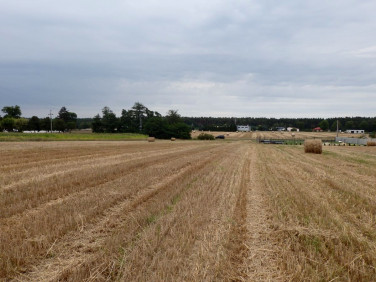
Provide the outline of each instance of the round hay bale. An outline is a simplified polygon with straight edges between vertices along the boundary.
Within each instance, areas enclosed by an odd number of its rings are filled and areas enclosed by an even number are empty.
[[[367,141],[367,146],[376,146],[376,142],[372,141]]]
[[[155,137],[148,137],[147,141],[150,142],[155,142]]]
[[[322,141],[317,139],[308,139],[304,141],[304,149],[305,153],[309,153],[322,154]]]
[[[176,141],[176,138],[172,137],[171,140],[172,141]]]

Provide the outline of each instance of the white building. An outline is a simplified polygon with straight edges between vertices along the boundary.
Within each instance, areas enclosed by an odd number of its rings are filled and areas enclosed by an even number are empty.
[[[276,130],[279,131],[284,131],[287,129],[284,127],[276,127]]]
[[[291,127],[287,127],[287,131],[292,132],[290,131],[295,131],[299,132],[299,128]]]
[[[248,125],[237,125],[237,131],[241,131],[246,132],[251,131],[251,127]]]
[[[352,130],[346,130],[346,133],[355,134],[364,134],[364,130],[356,130],[350,129]]]

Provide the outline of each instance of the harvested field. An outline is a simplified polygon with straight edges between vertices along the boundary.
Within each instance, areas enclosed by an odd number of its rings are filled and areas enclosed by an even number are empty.
[[[0,143],[0,280],[31,281],[200,281],[204,280],[267,281],[372,281],[376,280],[376,147],[323,147],[323,154],[305,154],[302,146],[264,145],[246,141],[236,142],[204,141],[160,141],[154,142],[88,142]]]

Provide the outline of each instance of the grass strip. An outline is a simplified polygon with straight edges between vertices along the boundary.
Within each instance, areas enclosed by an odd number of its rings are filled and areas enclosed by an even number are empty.
[[[110,141],[133,140],[145,140],[147,137],[147,135],[131,133],[0,133],[0,142],[9,142],[32,141]]]

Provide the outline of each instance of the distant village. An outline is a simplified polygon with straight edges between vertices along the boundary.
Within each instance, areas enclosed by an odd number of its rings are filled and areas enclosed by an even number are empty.
[[[293,127],[277,127],[276,126],[275,131],[280,131],[295,132],[293,131],[299,132],[300,130],[299,128]],[[248,132],[252,131],[252,130],[251,126],[247,125],[237,125],[237,131],[242,132]],[[365,132],[365,130],[359,129],[351,129],[344,131],[345,133],[354,134],[364,134]],[[313,128],[312,132],[324,132],[324,130],[319,127]],[[342,132],[340,129],[339,132]]]

